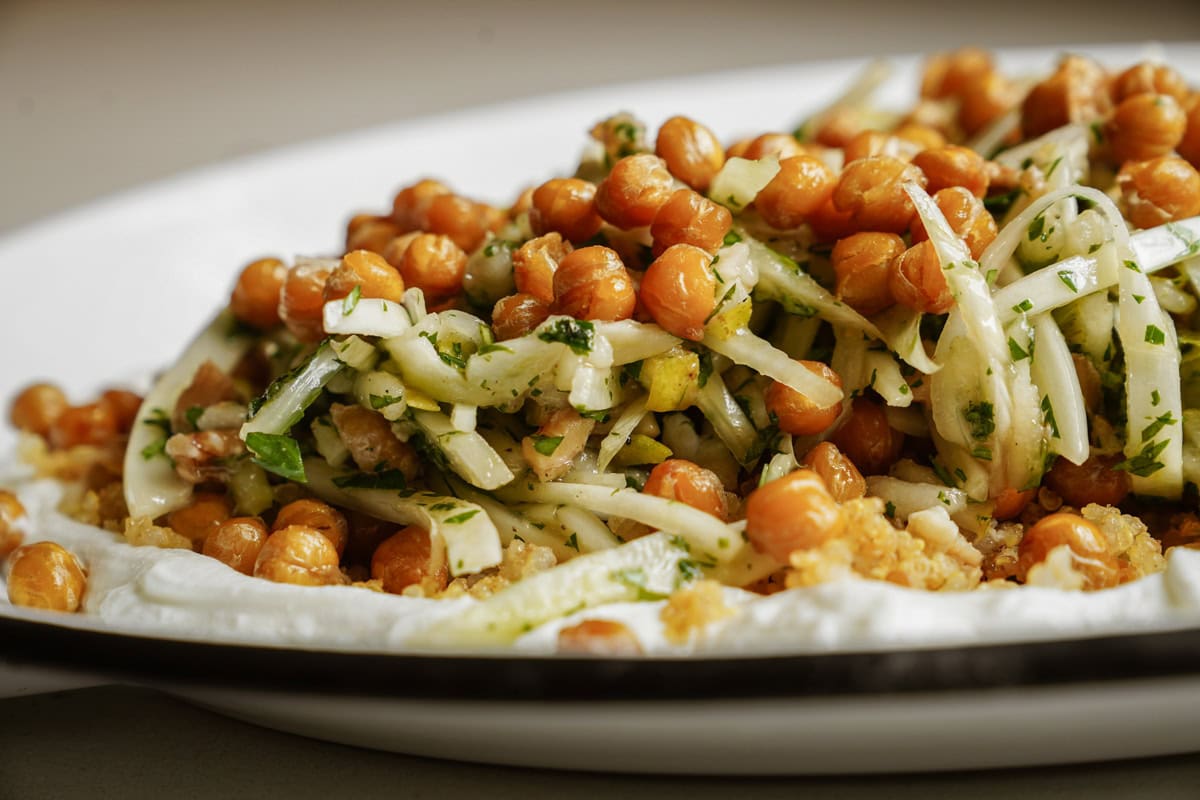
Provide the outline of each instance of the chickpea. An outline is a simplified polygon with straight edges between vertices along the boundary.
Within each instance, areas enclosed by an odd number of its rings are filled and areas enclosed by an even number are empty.
[[[1037,495],[1037,487],[1021,491],[1008,487],[993,499],[992,517],[997,520],[1009,520],[1018,517]]]
[[[1097,526],[1084,518],[1072,513],[1055,513],[1044,517],[1026,530],[1018,548],[1018,577],[1023,579],[1033,566],[1044,561],[1053,549],[1065,545],[1069,547],[1074,556],[1075,568],[1085,575],[1084,589],[1098,589],[1116,586],[1119,582],[1119,566],[1115,558],[1109,551],[1107,540]]]
[[[583,180],[570,178],[566,179],[553,179],[539,186],[533,193],[530,223],[534,233],[543,234],[553,231],[559,232],[565,239],[577,244],[592,238],[599,231],[602,221],[595,208],[596,185]]]
[[[114,417],[117,431],[123,435],[129,433],[135,421],[142,402],[141,396],[131,391],[118,389],[104,390],[97,403],[108,408]]]
[[[660,208],[653,221],[650,229],[654,244],[653,251],[655,255],[660,255],[673,245],[686,244],[714,253],[723,246],[724,238],[732,226],[732,215],[728,209],[688,189],[680,189],[672,194],[668,201]]]
[[[781,229],[795,228],[825,203],[833,194],[838,182],[831,170],[819,159],[806,155],[798,155],[783,159],[780,163],[780,170],[755,198],[755,205],[763,219],[773,227]]]
[[[1177,71],[1166,65],[1143,61],[1130,67],[1114,78],[1109,86],[1113,102],[1117,103],[1136,94],[1149,93],[1169,95],[1182,104],[1186,101],[1189,91],[1186,81]]]
[[[196,492],[188,506],[170,512],[167,516],[167,525],[177,533],[191,540],[197,547],[223,522],[229,519],[232,510],[230,502],[225,495],[211,492]]]
[[[444,564],[435,568],[432,562],[432,545],[430,532],[418,526],[408,526],[385,540],[377,547],[371,558],[371,578],[381,581],[384,591],[396,594],[402,593],[408,586],[424,584],[430,578],[438,589],[445,588],[448,581],[448,573]]]
[[[9,417],[13,426],[22,431],[36,434],[44,438],[48,437],[54,424],[69,405],[66,396],[57,386],[46,383],[36,383],[26,387],[15,397],[10,408]]]
[[[858,134],[865,128],[863,114],[856,108],[848,106],[840,106],[832,109],[821,118],[813,137],[817,143],[826,147],[843,148]]]
[[[1147,161],[1130,161],[1125,163],[1117,177],[1127,217],[1137,228],[1148,228],[1200,214],[1200,173],[1186,161],[1176,156],[1163,156]]]
[[[947,145],[942,147],[924,150],[915,156],[912,163],[923,171],[928,181],[928,192],[933,193],[941,189],[953,186],[960,186],[965,188],[978,198],[986,196],[989,180],[989,176],[985,167],[986,163],[982,156],[967,148],[954,145]]]
[[[646,151],[645,134],[645,126],[641,121],[629,114],[622,112],[598,122],[590,131],[590,136],[603,147],[608,165],[621,158]]]
[[[999,233],[997,224],[980,199],[961,186],[952,186],[938,191],[933,198],[952,229],[965,243],[973,258],[978,259]],[[914,216],[911,231],[911,241],[915,244],[928,240],[928,234],[919,216]]]
[[[398,271],[379,253],[366,250],[355,250],[344,255],[339,265],[328,276],[324,289],[324,302],[348,297],[357,286],[361,297],[382,299],[398,302],[402,299],[405,285]]]
[[[902,305],[925,313],[938,314],[947,313],[956,303],[931,242],[927,240],[912,246],[892,262],[889,274],[889,287],[896,301]]]
[[[830,441],[819,443],[810,450],[801,461],[801,466],[813,471],[821,479],[835,501],[839,503],[866,496],[866,483],[864,477],[850,460]]]
[[[969,80],[967,86],[960,95],[961,102],[958,114],[958,122],[968,136],[973,136],[998,119],[1014,107],[1020,99],[1019,89],[1010,81],[998,72],[990,71]]]
[[[899,142],[896,136],[874,129],[862,130],[849,140],[843,148],[844,163],[875,156],[886,155],[897,155]]]
[[[52,447],[56,449],[67,449],[81,445],[104,446],[113,442],[118,435],[118,420],[111,406],[99,403],[91,403],[86,405],[68,407],[57,416],[51,426],[49,438]]]
[[[554,275],[554,312],[570,315],[578,319],[612,321],[627,319],[632,315],[636,301],[636,295],[632,279],[618,254],[612,249],[601,246],[592,246],[575,250],[563,259]]]
[[[1170,154],[1183,138],[1187,125],[1187,116],[1180,104],[1170,95],[1143,93],[1126,98],[1117,106],[1105,127],[1105,139],[1116,163],[1121,164],[1127,161],[1145,161]]]
[[[640,643],[633,632],[624,624],[616,621],[597,619],[589,619],[560,629],[557,639],[557,651],[562,654],[630,658],[640,656],[643,652]]]
[[[939,53],[930,58],[925,65],[921,82],[920,97],[939,99],[962,96],[975,80],[992,72],[994,68],[991,55],[980,48],[966,47],[951,53]]]
[[[706,192],[713,178],[725,163],[725,152],[719,141],[709,128],[686,117],[677,116],[669,119],[660,127],[656,142],[656,154],[663,159],[672,175],[698,192]]]
[[[280,509],[271,528],[272,532],[294,525],[303,526],[316,530],[326,536],[334,546],[339,558],[344,552],[349,536],[349,526],[345,516],[341,512],[322,501],[305,498],[291,502]]]
[[[728,501],[721,480],[715,473],[688,460],[672,458],[662,462],[654,467],[642,489],[642,493],[678,501],[723,520],[728,518]]]
[[[905,182],[914,182],[924,187],[927,181],[919,169],[899,159],[885,156],[877,156],[858,160],[846,165],[833,192],[833,203],[838,210],[850,212],[852,222],[858,230],[866,230],[902,233],[906,231],[915,212],[915,207],[903,188]]]
[[[494,306],[492,316],[492,329],[497,340],[506,340],[516,338],[530,333],[550,316],[551,307],[548,303],[532,295],[518,293],[500,299]]]
[[[674,181],[663,160],[659,157],[647,154],[627,156],[616,162],[610,173],[597,187],[595,197],[595,208],[601,218],[619,228],[626,230],[651,224],[658,211],[674,191]]]
[[[473,252],[482,244],[488,232],[502,224],[503,213],[490,207],[450,193],[436,195],[431,199],[426,213],[427,221],[427,228],[429,232],[446,236],[466,253]]]
[[[256,517],[238,517],[225,520],[218,524],[205,539],[202,550],[203,554],[219,561],[233,569],[246,575],[252,575],[259,555],[268,536],[268,531],[262,520]]]
[[[279,304],[279,315],[291,333],[302,341],[311,342],[320,340],[324,336],[323,321],[324,288],[331,269],[325,262],[307,261],[293,266],[288,272],[284,282]]]
[[[893,130],[892,135],[897,138],[916,145],[921,150],[934,149],[944,147],[947,143],[945,135],[933,126],[913,121],[903,123]]]
[[[755,548],[769,555],[781,563],[788,564],[793,551],[815,548],[840,535],[845,528],[845,519],[839,506],[830,494],[820,476],[808,469],[800,469],[768,483],[752,491],[746,502],[746,534]]]
[[[230,310],[238,320],[263,330],[274,328],[281,323],[279,312],[280,297],[287,274],[287,268],[279,259],[267,258],[252,262],[244,267],[238,278],[229,303]]]
[[[345,244],[345,252],[364,250],[380,253],[389,241],[402,233],[400,227],[387,217],[381,217],[370,215],[357,215],[348,223]]]
[[[836,296],[859,313],[870,316],[891,306],[896,302],[889,287],[889,274],[891,262],[905,251],[904,241],[899,235],[888,233],[863,232],[854,234],[838,241],[831,252],[831,259],[836,278]]]
[[[533,194],[536,187],[530,186],[521,191],[512,205],[508,210],[508,217],[515,220],[520,214],[527,214],[533,209]]]
[[[517,291],[524,294],[532,295],[547,304],[552,303],[554,299],[553,285],[554,275],[559,263],[574,250],[569,241],[564,240],[560,233],[552,231],[525,243],[512,254],[513,275]]]
[[[456,295],[461,291],[467,263],[467,254],[448,236],[424,232],[415,237],[404,252],[399,268],[404,285],[422,289],[428,299],[435,302]]]
[[[420,473],[420,460],[411,446],[399,440],[392,431],[391,424],[378,412],[356,405],[346,405],[335,403],[330,407],[331,421],[359,469],[366,472],[372,472],[383,469],[399,469],[408,481],[414,480]]]
[[[293,525],[271,533],[263,544],[255,563],[253,576],[276,582],[309,586],[320,586],[340,583],[342,579],[338,567],[339,559],[334,546],[326,536],[314,529],[298,525]]]
[[[1122,502],[1130,491],[1129,473],[1113,468],[1122,460],[1120,455],[1105,455],[1093,454],[1081,465],[1076,465],[1064,458],[1058,458],[1047,472],[1043,480],[1043,484],[1059,495],[1067,504],[1080,508],[1092,503],[1114,506]]]
[[[757,160],[770,155],[776,155],[783,160],[806,153],[805,147],[791,134],[775,132],[769,132],[760,135],[749,141],[740,157],[752,160]]]
[[[851,235],[856,231],[851,212],[837,210],[832,197],[809,217],[807,221],[817,241],[822,242],[833,242]]]
[[[840,416],[842,409],[841,402],[822,407],[815,405],[810,399],[781,382],[773,381],[765,392],[766,409],[777,418],[780,430],[791,435],[816,435],[828,429]],[[802,360],[798,362],[809,371],[840,388],[842,384],[840,377],[827,365],[818,361]]]
[[[14,494],[6,490],[0,489],[0,563],[23,542],[23,534],[17,527],[17,522],[26,516],[26,512],[19,500]]]
[[[403,261],[404,255],[414,240],[423,234],[417,230],[399,235],[388,241],[380,252],[386,262],[398,271]]]
[[[716,281],[711,268],[712,257],[706,251],[688,244],[677,244],[670,247],[652,263],[643,276],[640,287],[640,300],[655,321],[666,331],[682,338],[697,342],[704,337],[704,325],[716,306]]]
[[[1055,73],[1032,88],[1023,100],[1021,127],[1025,138],[1033,138],[1070,123],[1090,121],[1104,117],[1110,108],[1106,74],[1100,66],[1090,59],[1077,56],[1068,56],[1060,64]]]
[[[890,427],[884,406],[866,397],[858,397],[852,403],[850,413],[831,439],[846,456],[866,475],[883,474],[898,459],[904,443],[904,435]]]
[[[426,230],[428,222],[427,215],[430,204],[435,197],[450,193],[450,189],[439,181],[431,179],[423,179],[412,185],[404,188],[394,198],[391,218],[401,232]]]
[[[54,542],[43,541],[17,548],[9,557],[8,596],[13,605],[62,612],[73,613],[80,608],[86,587],[86,573],[74,555]]]
[[[1195,167],[1200,170],[1200,95],[1193,95],[1187,113],[1185,134],[1177,146],[1177,153]]]

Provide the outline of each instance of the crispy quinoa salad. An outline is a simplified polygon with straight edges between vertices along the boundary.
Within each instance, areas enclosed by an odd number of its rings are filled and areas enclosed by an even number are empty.
[[[443,621],[412,641],[505,643],[555,621],[554,648],[572,653],[639,654],[645,639],[605,607],[649,607],[667,642],[685,642],[749,604],[833,584],[973,595],[1118,592],[1200,549],[1200,93],[1167,63],[1106,64],[1066,55],[1050,75],[1003,75],[988,53],[967,49],[928,58],[915,106],[885,111],[872,100],[887,68],[872,64],[837,101],[790,131],[761,133],[723,144],[702,121],[676,116],[653,129],[624,112],[596,123],[572,173],[525,188],[507,208],[477,201],[429,176],[402,188],[382,211],[352,217],[341,255],[249,262],[223,308],[143,396],[118,388],[75,406],[53,384],[30,385],[10,402],[28,475],[0,493],[0,549],[11,604],[69,612],[100,610],[89,554],[36,525],[21,492],[54,481],[54,512],[105,532],[107,554],[173,549],[235,581],[233,594],[281,584],[303,587],[305,601],[402,595]]]

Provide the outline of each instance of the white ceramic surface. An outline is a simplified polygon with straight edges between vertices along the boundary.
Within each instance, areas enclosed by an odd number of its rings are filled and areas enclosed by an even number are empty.
[[[832,62],[607,88],[479,109],[374,130],[205,169],[74,210],[0,239],[0,272],[8,289],[0,331],[6,344],[0,398],[35,378],[53,379],[78,398],[100,386],[140,377],[168,362],[225,297],[239,267],[256,256],[324,253],[337,248],[345,221],[354,210],[385,210],[396,187],[426,175],[440,177],[462,192],[503,203],[525,186],[571,170],[590,124],[616,110],[631,110],[653,126],[672,113],[685,113],[707,122],[723,137],[766,129],[787,130],[837,93],[862,62]],[[270,726],[364,746],[492,762],[575,768],[675,772],[785,773],[879,771],[1065,762],[1200,749],[1200,685],[1192,678],[1099,687],[1082,685],[971,695],[902,695],[885,698],[706,701],[691,703],[482,704],[282,695],[208,688],[180,692],[210,707]],[[905,59],[883,94],[899,107],[911,96],[916,60]],[[1013,51],[1001,57],[1006,69],[1042,69],[1054,61],[1055,51]],[[1166,47],[1166,57],[1194,81],[1200,82],[1200,46]],[[1140,58],[1141,48],[1082,48],[1113,64]],[[54,684],[53,676],[24,674],[23,681],[40,689]],[[11,446],[12,433],[0,430],[0,449]]]

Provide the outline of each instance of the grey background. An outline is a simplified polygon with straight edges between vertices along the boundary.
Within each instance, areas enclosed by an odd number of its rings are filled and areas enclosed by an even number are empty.
[[[559,1],[406,3],[348,0],[335,5],[309,1],[248,3],[220,0],[191,4],[140,0],[8,2],[0,7],[0,232],[98,197],[207,163],[377,123],[575,87],[803,60],[925,51],[971,42],[989,46],[1200,40],[1200,4],[1193,0],[1143,0],[1136,2],[958,4],[953,10],[931,0],[890,3],[844,0],[814,5],[765,0],[570,3]],[[586,775],[453,764],[351,749],[258,729],[222,718],[144,689],[102,688],[0,701],[0,799],[81,797],[420,797],[469,796],[530,798],[619,794],[628,797],[942,797],[1196,797],[1200,791],[1200,755],[1103,765],[916,777],[782,779],[747,781]],[[795,98],[780,97],[781,109],[794,108]]]

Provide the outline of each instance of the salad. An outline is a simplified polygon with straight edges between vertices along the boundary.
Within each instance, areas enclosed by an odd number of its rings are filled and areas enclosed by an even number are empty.
[[[1169,569],[1200,570],[1200,368],[1200,95],[1169,65],[1147,61],[1116,70],[1070,55],[1049,76],[1005,76],[985,52],[967,49],[928,59],[917,105],[899,113],[871,102],[887,69],[874,64],[835,102],[790,132],[767,132],[724,145],[701,121],[673,116],[653,133],[627,113],[597,123],[572,174],[528,187],[507,209],[471,199],[428,177],[401,189],[385,213],[353,216],[341,255],[248,263],[224,307],[143,397],[119,388],[75,406],[53,384],[30,385],[10,405],[28,474],[0,493],[0,549],[11,604],[100,614],[114,603],[95,583],[95,553],[134,564],[156,547],[229,576],[238,592],[288,583],[317,608],[328,598],[376,609],[385,594],[433,621],[405,632],[407,646],[505,645],[544,627],[560,651],[612,654],[642,653],[648,638],[628,609],[649,610],[665,641],[684,644],[742,620],[754,604],[833,584],[872,598],[879,583],[966,597],[1038,586],[1070,592],[1111,592]],[[33,503],[103,531],[103,548],[51,529]]]

